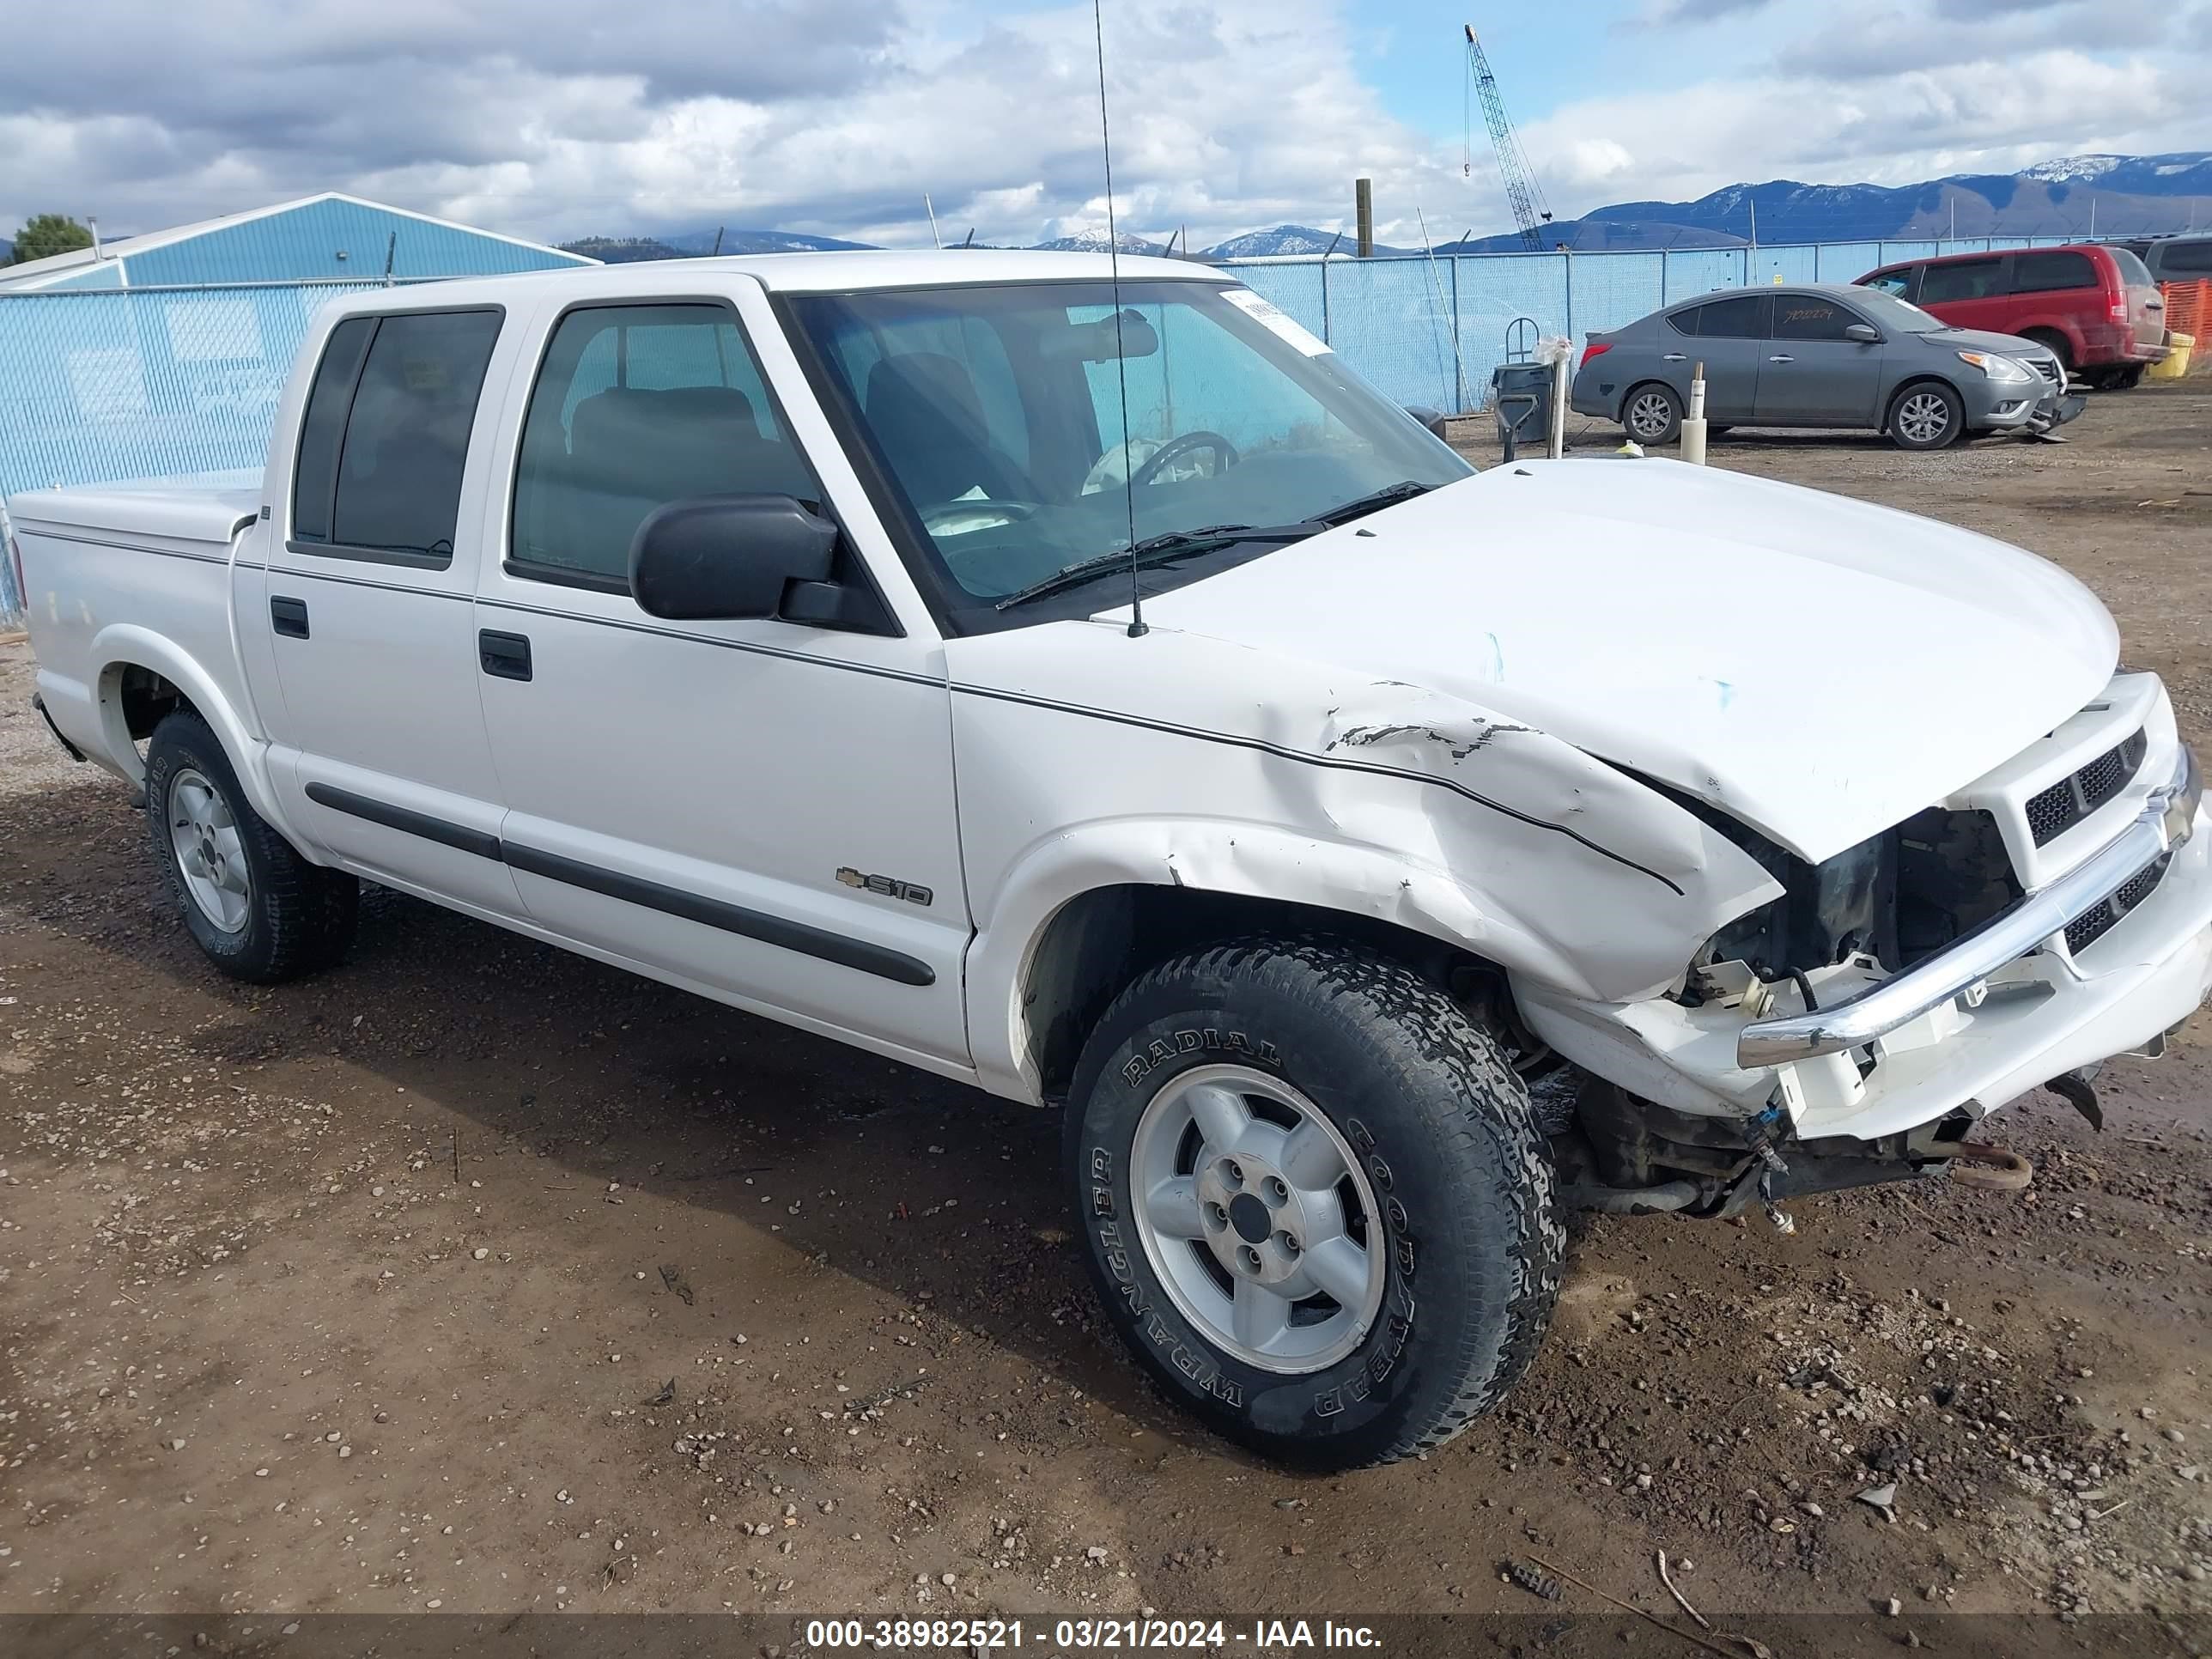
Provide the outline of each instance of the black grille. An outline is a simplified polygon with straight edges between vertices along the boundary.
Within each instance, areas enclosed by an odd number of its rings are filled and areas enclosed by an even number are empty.
[[[2059,381],[2063,372],[2060,367],[2054,360],[2044,356],[2028,359],[2033,367],[2046,380],[2055,383]]]
[[[2034,844],[2040,847],[2117,797],[2139,769],[2147,749],[2147,738],[2141,730],[2070,775],[2047,787],[2029,800],[2025,811]]]
[[[2097,939],[2150,895],[2162,878],[2172,856],[2169,852],[2139,872],[2101,905],[2075,920],[2064,932],[2069,951],[2078,953]]]

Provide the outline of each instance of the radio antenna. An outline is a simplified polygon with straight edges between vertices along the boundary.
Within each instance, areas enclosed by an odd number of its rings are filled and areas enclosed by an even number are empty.
[[[1109,279],[1115,323],[1115,357],[1120,396],[1125,501],[1127,526],[1132,617],[1127,632],[1131,638],[1143,637],[1148,630],[1143,619],[1134,520],[1133,483],[1134,464],[1131,451],[1118,259],[1118,235],[1115,206],[1103,27],[1103,0],[1093,0],[1109,236]]]

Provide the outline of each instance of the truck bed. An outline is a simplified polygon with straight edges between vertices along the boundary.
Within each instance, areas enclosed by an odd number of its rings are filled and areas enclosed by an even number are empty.
[[[198,485],[173,482],[27,492],[10,498],[8,513],[21,552],[27,611],[39,656],[38,693],[57,730],[87,757],[137,785],[142,773],[120,684],[102,684],[101,665],[125,659],[170,668],[169,678],[204,708],[201,690],[219,691],[219,706],[250,709],[234,645],[232,568],[240,538],[259,514],[259,477],[230,474]]]

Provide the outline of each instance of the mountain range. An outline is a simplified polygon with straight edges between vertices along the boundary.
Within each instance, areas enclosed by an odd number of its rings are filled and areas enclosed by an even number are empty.
[[[2009,175],[1960,174],[1906,185],[1812,185],[1790,180],[1733,185],[1691,201],[1637,201],[1606,205],[1542,228],[1542,246],[1612,251],[1948,237],[2142,234],[2212,226],[2212,150],[2141,156],[2097,154],[2055,158]],[[631,238],[587,237],[562,246],[607,262],[695,257],[720,246],[726,254],[857,248],[870,245],[819,236],[764,230],[696,230]],[[1202,260],[1346,252],[1349,236],[1308,226],[1285,224],[1237,234],[1197,252]],[[1437,253],[1518,252],[1524,246],[1518,234],[1505,234],[1437,245]],[[1103,229],[1092,229],[1032,245],[1044,250],[1103,252],[1108,243]],[[1121,252],[1158,256],[1168,244],[1125,231],[1115,239]],[[1422,249],[1376,246],[1377,253],[1419,253]]]
[[[2212,152],[2186,152],[2142,157],[2092,154],[2048,161],[2011,175],[1959,174],[1903,186],[1809,185],[1789,180],[1734,185],[1689,202],[1641,201],[1607,205],[1543,228],[1542,245],[1585,249],[1739,246],[1755,240],[1768,244],[1949,237],[2142,234],[2212,225]],[[1520,237],[1504,234],[1457,246],[1455,252],[1518,251]]]

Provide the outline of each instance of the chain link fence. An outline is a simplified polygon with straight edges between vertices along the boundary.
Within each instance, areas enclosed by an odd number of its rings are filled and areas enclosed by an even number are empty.
[[[1536,337],[1561,334],[1575,339],[1621,326],[1664,305],[1718,289],[1796,283],[1848,282],[1882,264],[1917,258],[2066,244],[2080,239],[2053,236],[1840,243],[1650,252],[1522,253],[1377,258],[1293,256],[1224,262],[1224,266],[1322,338],[1380,390],[1399,402],[1456,413],[1482,406],[1496,366],[1527,356]]]
[[[21,489],[258,468],[293,357],[315,311],[332,298],[380,283],[321,283],[0,293],[0,504]],[[2062,244],[2071,238],[2044,237],[1596,253],[1511,253],[1456,257],[1293,258],[1226,262],[1226,268],[1326,342],[1394,400],[1455,413],[1481,407],[1497,365],[1527,354],[1540,335],[1575,337],[1622,325],[1664,304],[1718,289],[1782,282],[1848,281],[1881,264],[1929,255]],[[19,625],[23,605],[11,561],[0,557],[0,625]]]
[[[15,491],[62,485],[125,481],[261,467],[278,398],[315,310],[337,295],[384,286],[380,281],[83,290],[57,289],[0,295],[0,506]],[[19,623],[23,603],[12,559],[0,559],[0,623]]]

